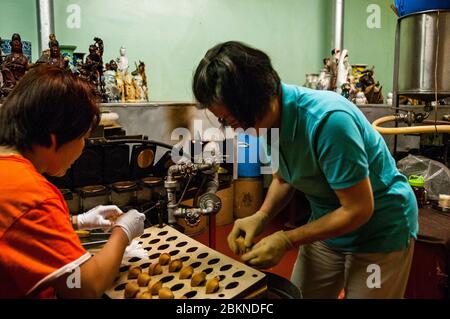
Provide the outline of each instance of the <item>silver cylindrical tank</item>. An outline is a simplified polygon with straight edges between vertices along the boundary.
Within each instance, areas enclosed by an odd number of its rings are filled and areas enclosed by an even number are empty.
[[[427,11],[402,17],[399,21],[400,28],[398,93],[404,95],[426,101],[431,101],[435,99],[436,91],[439,99],[450,95],[450,11]]]

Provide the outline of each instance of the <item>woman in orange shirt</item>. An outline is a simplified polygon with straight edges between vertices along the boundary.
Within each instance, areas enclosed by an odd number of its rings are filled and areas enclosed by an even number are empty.
[[[60,191],[40,174],[45,173],[52,176],[63,176],[67,170],[80,155],[84,147],[84,140],[99,122],[99,111],[89,86],[78,78],[55,67],[41,66],[29,71],[10,94],[0,110],[0,180],[2,184],[0,194],[0,298],[46,298],[50,297],[77,298],[99,297],[111,284],[118,271],[125,248],[131,240],[143,233],[144,215],[133,209],[124,215],[116,206],[101,206],[79,216],[72,222],[80,228],[112,227],[112,234],[103,249],[93,257],[83,248],[72,226],[68,210]],[[113,226],[108,218],[115,215],[120,215]]]

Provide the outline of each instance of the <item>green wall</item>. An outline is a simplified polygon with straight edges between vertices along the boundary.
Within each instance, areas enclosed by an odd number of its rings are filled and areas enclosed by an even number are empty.
[[[140,59],[146,62],[150,86],[150,97],[152,101],[180,101],[193,100],[190,88],[192,74],[197,64],[208,48],[219,42],[230,40],[240,40],[266,51],[271,57],[276,68],[285,82],[303,84],[306,73],[318,73],[322,66],[322,58],[329,55],[332,45],[332,16],[333,0],[54,0],[55,12],[55,28],[60,44],[77,45],[77,52],[86,52],[95,35],[101,37],[105,43],[104,62],[117,57],[121,45],[126,46],[131,66]],[[370,66],[375,65],[375,76],[383,85],[384,96],[392,89],[394,38],[396,18],[389,8],[390,0],[346,0],[344,45],[349,51],[351,63],[364,63]],[[24,40],[32,41],[34,62],[38,57],[38,38],[36,6],[36,0],[0,0],[0,37],[9,38],[13,32],[19,32]],[[371,29],[367,27],[367,19],[370,14],[366,11],[369,4],[378,4],[381,9],[381,28]],[[80,5],[80,29],[69,28],[66,22],[71,14],[66,10],[70,4]]]
[[[0,0],[0,36],[3,39],[11,39],[12,33],[20,33],[22,40],[30,41],[32,44],[32,55],[33,63],[39,57],[38,52],[38,38],[37,25],[36,0]]]
[[[132,64],[140,59],[146,62],[148,76],[150,83],[150,100],[172,100],[177,101],[192,100],[192,94],[190,89],[192,73],[206,50],[219,42],[230,40],[240,40],[266,51],[272,58],[275,67],[284,81],[303,85],[306,73],[317,72],[321,67],[321,56],[329,51],[323,39],[329,35],[330,0],[158,0],[56,0],[55,5],[55,28],[60,44],[72,44],[78,46],[77,51],[86,52],[94,37],[101,37],[105,44],[104,61],[118,57],[120,45],[126,46],[129,60]],[[81,29],[71,29],[67,27],[66,20],[69,15],[66,11],[68,4],[79,4],[81,11]]]
[[[349,52],[349,59],[351,64],[368,64],[368,67],[375,66],[375,80],[379,81],[383,86],[383,95],[386,98],[388,92],[392,91],[395,39],[395,33],[397,18],[390,8],[390,4],[394,2],[393,0],[345,0],[344,46]],[[367,12],[368,5],[375,4],[379,6],[381,15],[380,28],[369,28],[367,22],[372,14]]]

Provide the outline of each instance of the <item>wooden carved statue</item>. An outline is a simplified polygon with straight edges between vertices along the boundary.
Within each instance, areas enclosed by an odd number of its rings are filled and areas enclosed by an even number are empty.
[[[19,34],[15,33],[12,37],[10,44],[11,44],[11,54],[6,57],[3,62],[1,66],[3,82],[3,94],[7,95],[21,78],[24,76],[29,66],[27,57],[23,54],[21,38]]]

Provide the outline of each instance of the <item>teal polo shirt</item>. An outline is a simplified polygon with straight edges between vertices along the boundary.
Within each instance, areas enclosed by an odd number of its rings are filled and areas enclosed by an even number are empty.
[[[387,252],[402,250],[409,246],[411,237],[416,238],[418,229],[418,209],[414,193],[405,176],[399,172],[384,140],[380,134],[376,132],[361,111],[353,104],[341,96],[333,92],[313,90],[297,86],[282,84],[282,115],[279,139],[279,168],[277,173],[292,186],[304,193],[311,205],[312,213],[310,221],[315,220],[335,210],[341,206],[335,191],[353,186],[367,177],[370,178],[374,199],[374,213],[368,222],[357,229],[345,235],[325,240],[326,244],[336,249],[348,252],[368,253]]]

